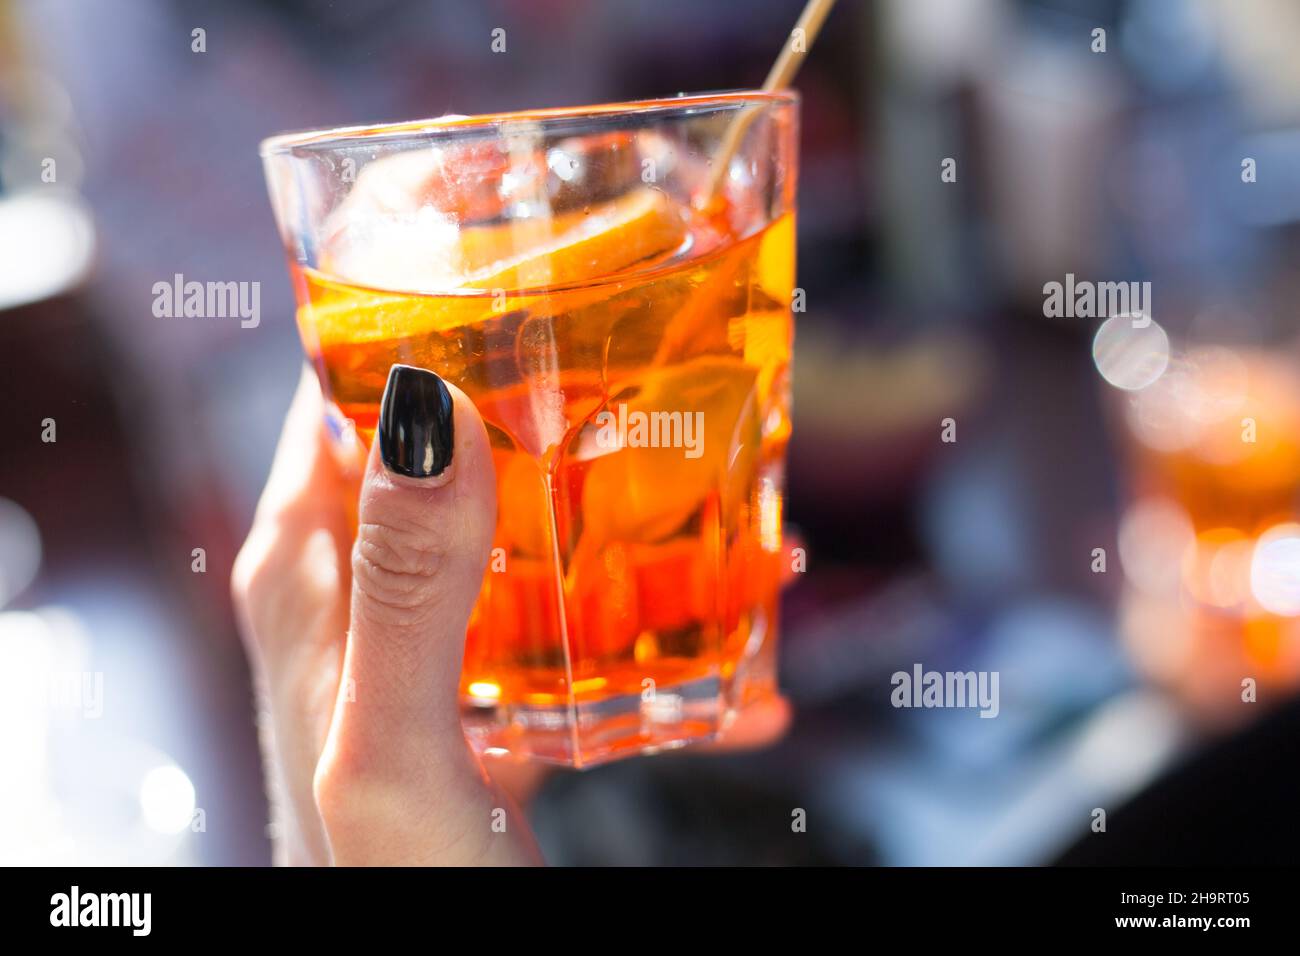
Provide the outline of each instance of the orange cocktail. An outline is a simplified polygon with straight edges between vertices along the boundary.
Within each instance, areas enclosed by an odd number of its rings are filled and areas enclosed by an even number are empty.
[[[781,542],[782,462],[790,430],[788,393],[794,273],[793,166],[794,102],[789,96],[732,95],[587,111],[550,111],[407,128],[436,142],[411,149],[404,133],[369,131],[329,139],[336,170],[361,141],[369,146],[352,182],[321,213],[307,253],[292,257],[302,337],[328,396],[368,446],[389,368],[396,362],[430,368],[468,393],[486,422],[496,467],[499,513],[493,553],[469,630],[462,684],[468,730],[479,748],[515,751],[574,765],[711,737],[736,707],[771,693]],[[708,189],[710,148],[743,109],[749,130],[722,189]],[[277,186],[276,141],[268,143],[268,170],[281,222],[294,226]],[[389,155],[374,148],[378,134],[407,145]]]
[[[1240,707],[1248,678],[1270,695],[1300,681],[1300,387],[1293,357],[1284,352],[1242,347],[1199,346],[1174,357],[1167,372],[1128,401],[1124,415],[1131,462],[1129,481],[1134,499],[1120,525],[1120,544],[1127,584],[1121,601],[1124,636],[1143,670],[1173,688],[1200,711],[1215,719],[1241,719],[1250,710]]]

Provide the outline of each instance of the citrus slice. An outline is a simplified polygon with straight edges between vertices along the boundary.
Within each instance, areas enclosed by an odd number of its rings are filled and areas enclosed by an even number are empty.
[[[309,299],[298,308],[298,322],[310,352],[314,345],[319,348],[399,341],[436,331],[446,331],[474,323],[491,313],[491,300],[480,294],[453,294],[439,295],[391,293],[348,285],[311,270],[304,270]]]
[[[591,427],[609,429],[606,437],[593,439],[601,444],[622,443],[623,447],[592,460],[582,492],[583,534],[597,547],[612,541],[649,542],[662,541],[685,524],[712,492],[718,493],[728,514],[739,504],[755,478],[761,433],[753,394],[757,371],[735,359],[709,356],[673,368],[652,370],[643,380],[641,390],[624,402],[614,402],[607,410],[611,415]],[[692,426],[692,447],[652,447],[645,442],[657,431],[660,437],[672,437],[673,431],[666,427],[674,414],[681,423],[680,436],[685,439],[687,426]],[[625,436],[619,434],[623,419],[630,425]],[[641,435],[632,430],[641,425]]]
[[[495,299],[496,292],[546,288],[608,277],[642,261],[673,253],[684,241],[688,227],[671,200],[663,193],[646,187],[587,210],[464,228],[433,218],[372,224],[355,244],[342,244],[322,262],[322,271],[305,270],[312,301],[299,310],[305,335],[324,344],[384,340],[453,329],[505,312],[547,305],[525,294],[503,304]],[[609,294],[593,289],[589,295],[564,300],[567,311]]]
[[[488,228],[498,230],[491,235],[481,235],[479,228],[463,230],[461,240],[465,265],[472,265],[474,259],[482,260],[505,241],[524,251],[474,271],[462,285],[467,288],[512,290],[550,287],[608,277],[637,263],[678,249],[686,237],[687,225],[670,199],[663,192],[645,187],[587,211],[568,213],[551,219],[539,221],[526,220]]]

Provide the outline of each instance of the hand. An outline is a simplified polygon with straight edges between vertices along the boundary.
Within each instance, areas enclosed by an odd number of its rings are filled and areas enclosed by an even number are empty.
[[[536,764],[492,760],[489,774],[468,746],[460,726],[458,690],[466,627],[489,556],[496,514],[496,487],[486,433],[473,403],[461,391],[418,369],[391,376],[383,406],[389,427],[380,429],[365,466],[358,515],[359,534],[352,547],[346,508],[355,491],[324,430],[324,407],[314,374],[306,370],[290,408],[270,476],[232,576],[232,589],[255,679],[278,862],[295,864],[504,865],[542,862],[526,822],[511,795],[532,791],[544,772]],[[759,746],[782,734],[789,718],[784,700],[742,713],[719,746]],[[505,832],[491,826],[505,811]]]

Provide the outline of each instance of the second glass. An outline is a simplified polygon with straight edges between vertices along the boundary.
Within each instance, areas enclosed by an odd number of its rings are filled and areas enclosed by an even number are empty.
[[[431,369],[469,394],[486,423],[496,467],[498,524],[488,571],[469,628],[462,681],[466,731],[475,747],[577,766],[714,737],[738,709],[774,694],[784,456],[789,433],[797,118],[796,96],[757,91],[275,136],[262,149],[274,210],[291,262],[302,340],[332,407],[368,447],[389,368],[397,362]]]

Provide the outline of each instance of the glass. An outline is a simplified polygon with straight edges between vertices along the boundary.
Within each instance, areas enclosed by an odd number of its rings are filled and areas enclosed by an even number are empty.
[[[1124,458],[1125,508],[1119,524],[1118,541],[1124,575],[1120,601],[1121,633],[1141,673],[1167,688],[1204,721],[1229,723],[1243,719],[1243,679],[1250,678],[1268,698],[1287,693],[1300,681],[1300,402],[1296,344],[1287,328],[1272,326],[1259,317],[1271,310],[1224,303],[1193,312],[1175,306],[1164,310],[1165,328],[1153,321],[1136,326],[1127,316],[1108,320],[1098,333],[1093,352],[1100,372],[1117,389],[1110,404]]]
[[[739,708],[774,694],[784,456],[788,438],[794,272],[797,97],[746,92],[285,135],[261,146],[272,202],[290,262],[302,340],[337,419],[370,445],[389,368],[397,362],[432,369],[470,395],[487,425],[496,467],[499,512],[492,557],[469,627],[461,687],[466,731],[476,749],[578,766],[713,738]],[[723,177],[712,176],[712,165],[733,121],[743,132]]]

